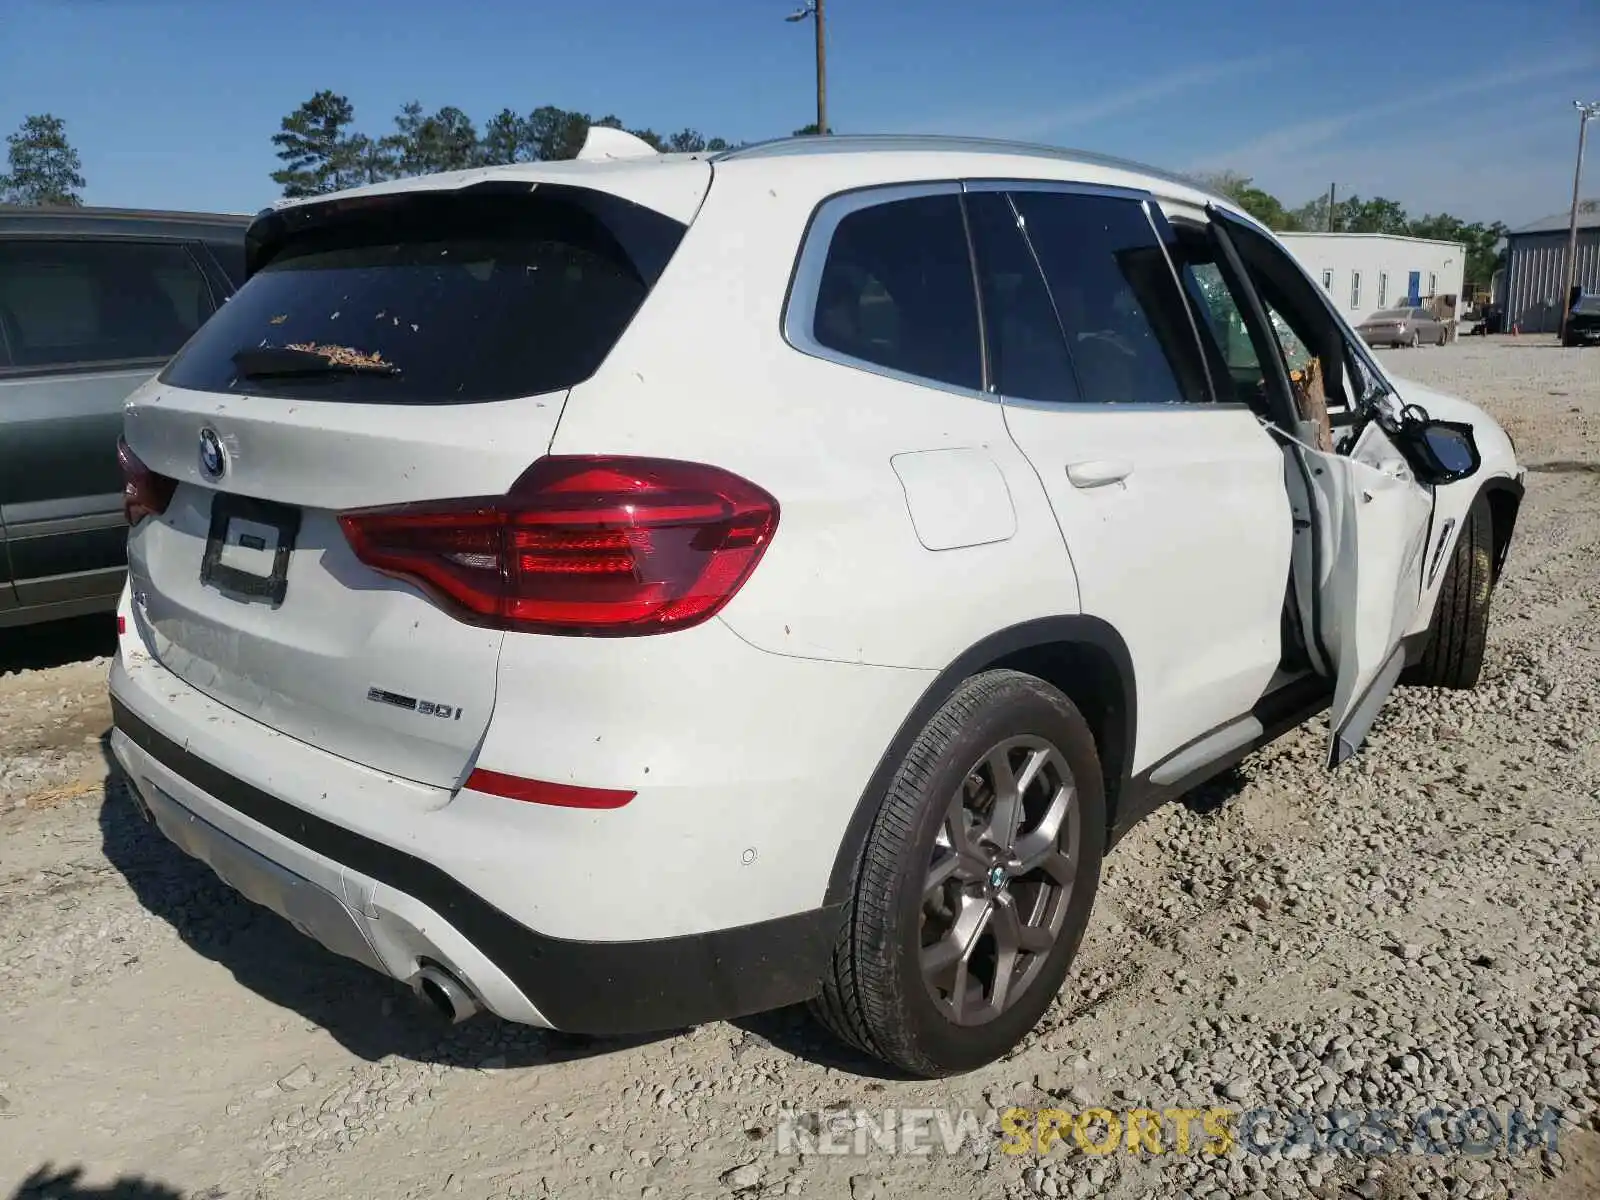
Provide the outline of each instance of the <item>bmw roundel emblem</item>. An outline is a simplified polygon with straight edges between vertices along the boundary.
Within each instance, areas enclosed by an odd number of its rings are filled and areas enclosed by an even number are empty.
[[[202,473],[209,479],[218,479],[224,474],[227,464],[226,454],[220,438],[212,428],[203,428],[199,436],[199,460]]]

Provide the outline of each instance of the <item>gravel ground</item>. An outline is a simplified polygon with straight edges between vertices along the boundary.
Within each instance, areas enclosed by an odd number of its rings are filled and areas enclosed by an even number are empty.
[[[1041,1029],[1009,1060],[960,1079],[920,1084],[886,1079],[789,1012],[639,1041],[574,1039],[481,1020],[451,1030],[421,1011],[401,987],[329,955],[232,893],[140,824],[103,754],[105,621],[0,641],[0,1049],[0,1194],[170,1196],[758,1197],[1323,1197],[1600,1197],[1600,441],[1600,356],[1531,339],[1476,341],[1386,356],[1394,370],[1482,401],[1508,426],[1533,474],[1507,573],[1498,593],[1486,680],[1473,694],[1397,693],[1357,762],[1330,776],[1320,768],[1325,727],[1314,721],[1138,829],[1115,851],[1079,964]],[[1358,1110],[1560,1110],[1555,1144],[1486,1153],[1334,1153],[1308,1144],[1232,1153],[1092,1154],[1071,1145],[1013,1157],[991,1129],[929,1154],[823,1153],[851,1145],[862,1117],[926,1107],[980,1114],[1008,1108]]]

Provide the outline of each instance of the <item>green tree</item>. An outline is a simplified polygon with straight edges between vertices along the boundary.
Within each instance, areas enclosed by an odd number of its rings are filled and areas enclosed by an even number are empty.
[[[86,187],[78,154],[67,139],[64,120],[49,114],[27,115],[17,131],[7,136],[9,172],[0,176],[0,197],[12,204],[81,206],[81,189]]]
[[[354,184],[370,184],[393,178],[397,175],[396,159],[397,149],[391,138],[374,139],[364,134],[355,134],[340,148],[341,176],[351,178]]]
[[[1289,216],[1297,229],[1315,232],[1328,232],[1328,199],[1325,193],[1302,205],[1290,211]]]
[[[1246,212],[1271,229],[1279,231],[1294,230],[1300,227],[1296,217],[1288,211],[1276,197],[1253,185],[1252,178],[1231,170],[1223,170],[1199,177],[1199,182],[1211,190],[1230,199]]]
[[[587,113],[541,105],[524,117],[507,107],[488,119],[479,135],[470,117],[458,107],[446,106],[429,116],[418,101],[406,103],[394,119],[394,131],[380,138],[347,131],[354,114],[348,101],[330,92],[320,92],[283,121],[283,131],[273,138],[286,167],[273,175],[289,196],[313,195],[357,184],[483,165],[575,159],[592,126],[627,129],[620,117],[610,113],[596,119]],[[646,127],[628,131],[658,151],[722,151],[730,148],[729,141],[688,128],[666,137]]]
[[[479,147],[480,160],[487,165],[500,165],[523,161],[532,155],[533,147],[528,135],[527,122],[510,108],[503,109],[485,123]]]
[[[1426,215],[1410,222],[1408,231],[1412,236],[1463,243],[1466,247],[1463,282],[1481,287],[1488,287],[1495,271],[1503,265],[1504,252],[1499,245],[1509,230],[1503,223],[1496,221],[1486,225],[1480,222],[1466,222],[1448,213]]]
[[[369,141],[348,131],[354,119],[354,108],[346,97],[324,89],[282,119],[280,132],[271,137],[284,166],[271,174],[273,181],[281,186],[285,197],[301,197],[322,194],[368,182]]]
[[[479,140],[474,124],[465,112],[455,106],[444,106],[432,115],[425,115],[420,103],[413,101],[404,105],[395,119],[396,131],[390,144],[394,148],[397,173],[403,177],[464,169],[477,164],[479,160]]]
[[[791,136],[809,136],[818,135],[820,131],[819,127],[814,121],[798,129],[794,130]]]
[[[587,114],[567,111],[553,106],[542,106],[529,113],[528,124],[532,141],[537,148],[536,158],[545,161],[574,159],[581,149],[591,121]]]
[[[1398,202],[1381,197],[1365,200],[1354,194],[1336,204],[1334,223],[1336,231],[1406,235],[1410,233],[1410,222],[1404,208]]]
[[[679,153],[695,153],[704,151],[707,147],[707,140],[702,134],[695,130],[686,128],[670,136],[667,140],[668,149],[672,152]]]

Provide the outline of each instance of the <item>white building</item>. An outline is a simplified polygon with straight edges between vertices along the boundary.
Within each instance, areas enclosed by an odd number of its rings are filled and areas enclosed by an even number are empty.
[[[1280,240],[1313,278],[1319,281],[1352,324],[1383,308],[1423,304],[1436,297],[1449,297],[1459,314],[1466,256],[1464,244],[1392,235],[1361,233],[1281,233]]]

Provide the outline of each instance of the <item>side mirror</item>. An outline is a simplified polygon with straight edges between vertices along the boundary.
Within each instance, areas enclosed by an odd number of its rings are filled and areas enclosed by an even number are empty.
[[[1468,478],[1477,472],[1481,465],[1481,456],[1475,441],[1474,430],[1470,424],[1429,419],[1408,430],[1410,436],[1405,439],[1409,444],[1411,464],[1419,482],[1436,486]]]

